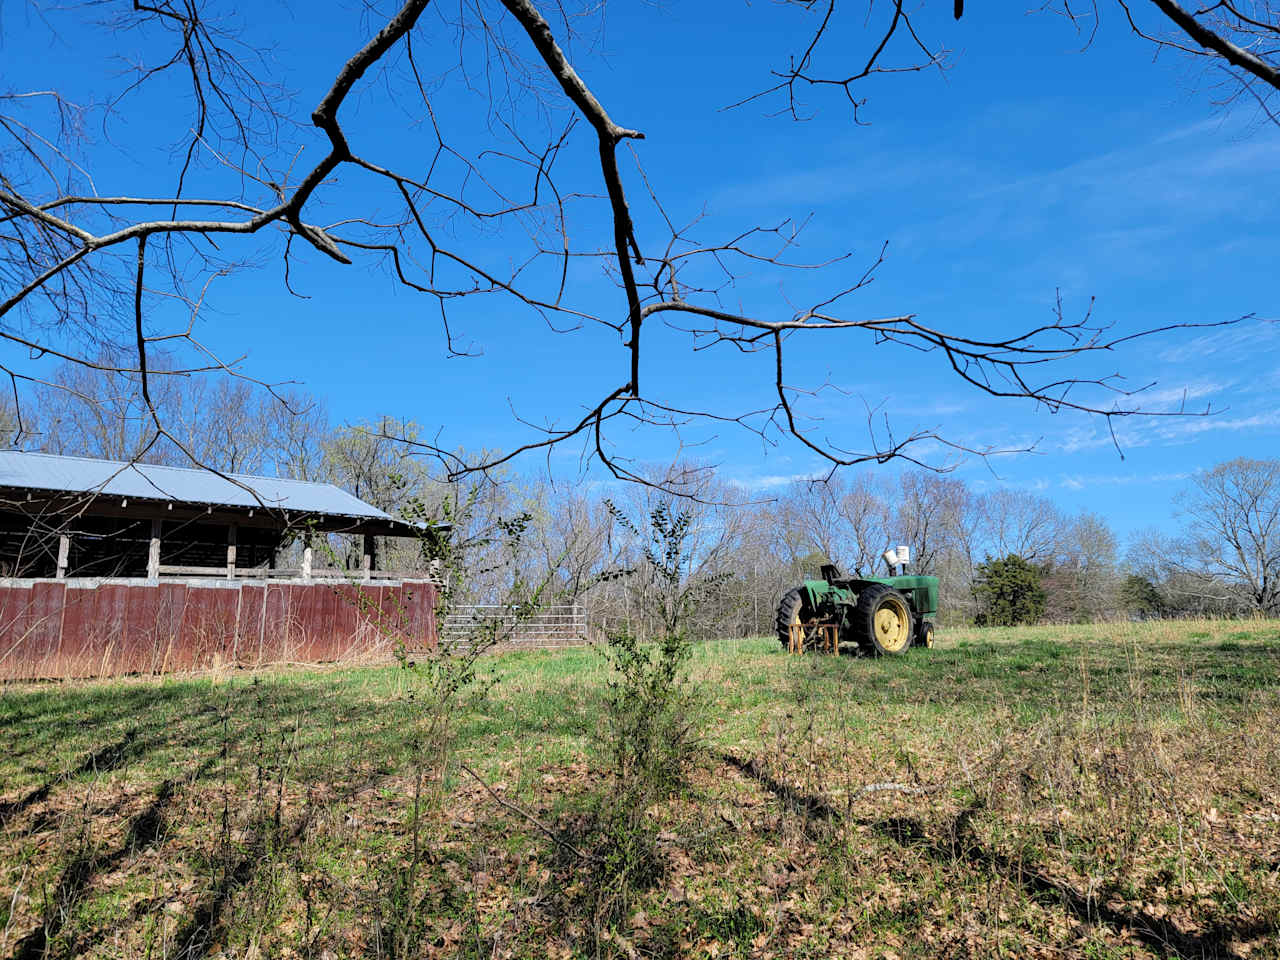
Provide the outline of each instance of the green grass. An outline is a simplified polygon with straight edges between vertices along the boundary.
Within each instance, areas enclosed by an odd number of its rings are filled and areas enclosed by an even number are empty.
[[[421,668],[353,667],[0,687],[0,956],[390,955],[397,942],[419,956],[859,956],[1025,956],[1280,956],[1280,625],[1200,622],[945,631],[935,649],[889,660],[786,655],[772,638],[697,645],[689,668],[698,698],[699,761],[682,793],[649,811],[662,865],[658,881],[639,891],[627,917],[604,924],[591,911],[590,871],[542,831],[575,838],[607,792],[604,704],[611,675],[593,648],[510,653],[483,659],[478,692],[451,713],[455,760],[470,766],[507,805],[453,764],[413,857],[412,800],[424,753]],[[860,792],[886,781],[928,790]]]

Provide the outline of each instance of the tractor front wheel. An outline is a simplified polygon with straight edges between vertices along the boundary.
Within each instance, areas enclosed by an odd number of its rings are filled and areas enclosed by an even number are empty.
[[[914,645],[926,648],[932,648],[934,645],[934,626],[930,621],[921,620],[917,626],[916,637]]]
[[[911,647],[915,626],[910,607],[904,595],[894,588],[881,584],[876,584],[864,589],[858,597],[853,616],[854,627],[860,645],[869,652],[874,652],[880,655],[902,655]]]

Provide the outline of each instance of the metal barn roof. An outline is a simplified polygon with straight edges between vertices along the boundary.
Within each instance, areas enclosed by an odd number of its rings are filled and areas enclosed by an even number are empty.
[[[9,450],[0,452],[0,487],[80,494],[101,494],[115,497],[167,501],[175,503],[248,508],[262,507],[294,512],[397,522],[391,516],[334,485],[279,478],[228,474],[234,481],[206,470],[119,462]]]

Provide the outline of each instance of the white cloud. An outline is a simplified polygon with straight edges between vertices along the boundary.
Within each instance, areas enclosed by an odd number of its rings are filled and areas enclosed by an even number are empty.
[[[1107,429],[1095,426],[1074,428],[1068,431],[1064,438],[1057,445],[1059,451],[1066,453],[1075,453],[1087,450],[1113,445],[1114,441]]]
[[[1201,362],[1208,356],[1233,356],[1244,357],[1262,351],[1273,351],[1280,340],[1280,324],[1273,321],[1262,320],[1242,323],[1213,330],[1160,352],[1156,358],[1162,362],[1169,363]]]
[[[766,474],[732,478],[728,480],[732,485],[744,490],[758,492],[776,490],[798,481],[817,479],[817,474]]]
[[[1220,417],[1192,417],[1163,425],[1160,430],[1160,435],[1167,438],[1180,438],[1215,432],[1263,431],[1280,427],[1280,410],[1272,410],[1250,416],[1231,419]]]
[[[1234,386],[1235,381],[1230,380],[1218,381],[1204,380],[1183,385],[1159,389],[1154,388],[1137,393],[1131,398],[1134,403],[1149,412],[1198,412],[1204,408],[1205,404],[1195,404],[1194,401],[1205,399],[1221,393]]]
[[[1214,433],[1237,434],[1259,433],[1264,434],[1280,429],[1280,410],[1270,410],[1243,416],[1229,417],[1219,414],[1206,416],[1192,415],[1151,420],[1128,420],[1122,425],[1117,425],[1117,435],[1122,449],[1185,444]]]
[[[1104,486],[1147,485],[1183,481],[1191,475],[1187,472],[1167,472],[1158,474],[1130,473],[1096,474],[1092,475],[1076,474],[1063,474],[1058,479],[1058,486],[1070,490],[1081,490]]]

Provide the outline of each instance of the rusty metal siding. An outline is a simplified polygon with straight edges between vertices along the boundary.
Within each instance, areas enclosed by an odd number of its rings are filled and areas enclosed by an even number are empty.
[[[17,657],[30,657],[38,661],[56,656],[63,612],[64,584],[56,582],[38,582],[23,588],[3,591],[0,601],[0,627],[2,631],[0,643],[0,676],[3,676],[4,663]]]
[[[155,660],[154,651],[161,631],[159,626],[163,596],[159,590],[127,590],[123,633],[120,639],[121,654],[119,660],[122,671],[131,672],[151,672]]]
[[[30,593],[30,606],[27,617],[23,625],[24,637],[29,637],[36,649],[44,652],[45,656],[52,657],[57,655],[65,613],[65,585],[45,582],[33,584]]]
[[[397,642],[412,650],[433,649],[436,642],[434,610],[436,587],[431,583],[349,584],[199,581],[150,583],[39,580],[35,581],[0,581],[0,680],[103,676],[203,669],[220,665],[254,666],[285,661],[329,662],[390,655]]]
[[[265,607],[266,586],[256,584],[247,584],[240,587],[240,611],[236,628],[232,657],[233,662],[242,663],[262,663],[262,630]]]

